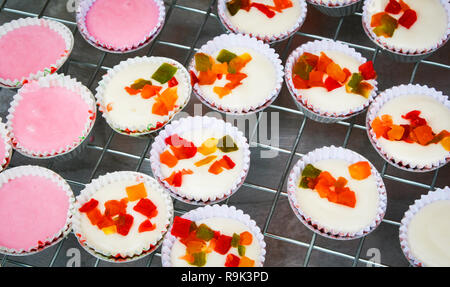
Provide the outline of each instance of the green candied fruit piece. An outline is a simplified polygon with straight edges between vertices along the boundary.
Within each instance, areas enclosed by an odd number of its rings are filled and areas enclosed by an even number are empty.
[[[227,135],[220,139],[217,145],[217,149],[218,147],[222,152],[227,153],[239,150],[238,146],[236,144],[231,136]]]
[[[319,176],[322,171],[319,169],[315,168],[312,164],[307,164],[309,165],[306,165],[302,172],[302,177],[310,178],[314,179],[318,176]]]
[[[214,231],[205,224],[202,224],[197,228],[196,233],[196,237],[203,240],[207,241],[211,240],[214,236]]]
[[[197,71],[201,71],[205,72],[211,69],[212,68],[212,64],[209,55],[208,55],[204,53],[199,53],[195,54],[195,67]]]
[[[374,33],[378,36],[383,36],[392,37],[394,33],[396,28],[398,27],[398,21],[394,18],[388,14],[384,14],[380,19],[381,25],[373,29]]]
[[[198,252],[200,253],[196,253],[192,254],[194,258],[194,262],[192,263],[191,264],[195,266],[201,267],[205,265],[206,263],[206,252]]]
[[[356,90],[359,86],[363,79],[362,75],[359,73],[353,73],[352,76],[347,84],[352,90]]]
[[[240,235],[239,235],[235,233],[234,233],[232,237],[231,246],[236,248],[237,247],[238,247],[240,240]]]
[[[130,86],[131,89],[138,90],[142,89],[145,85],[152,85],[152,82],[141,78],[137,80]]]
[[[152,76],[152,78],[162,84],[164,84],[173,78],[173,77],[177,71],[177,68],[172,65],[167,63],[163,63],[156,71]]]
[[[232,0],[226,3],[226,5],[228,10],[231,15],[232,16],[233,16],[240,10],[241,6],[241,1],[239,0]]]
[[[295,64],[293,68],[293,73],[299,76],[304,80],[309,80],[309,75],[311,71],[312,71],[314,67],[313,66],[308,64],[306,60],[306,56],[301,56]]]
[[[308,181],[309,183],[308,178],[303,176],[301,179],[300,184],[299,182],[299,187],[307,189],[309,189],[308,183]]]
[[[246,251],[246,247],[241,245],[239,245],[238,248],[238,253],[240,257],[245,256]]]
[[[218,61],[221,63],[227,62],[228,63],[233,59],[237,57],[237,55],[225,49],[222,49],[219,53],[216,59]]]

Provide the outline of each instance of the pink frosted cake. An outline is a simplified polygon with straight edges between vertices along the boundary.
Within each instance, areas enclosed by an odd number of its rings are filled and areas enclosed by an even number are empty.
[[[164,5],[158,0],[97,0],[93,1],[91,0],[81,6],[80,12],[81,24],[81,31],[93,42],[97,45],[115,50],[125,50],[139,46],[151,38],[159,31],[164,14]]]
[[[88,133],[92,125],[95,118],[95,104],[92,98],[73,87],[54,84],[45,83],[43,78],[41,82],[34,81],[21,88],[16,96],[9,111],[8,120],[8,128],[11,133],[13,146],[20,152],[26,155],[36,157],[45,157],[67,152],[76,147],[84,138]],[[71,82],[70,78],[57,75],[53,75],[47,78],[55,80],[63,80]]]
[[[69,230],[69,219],[71,212],[71,206],[73,199],[70,188],[64,180],[53,172],[44,168],[35,166],[23,166],[10,169],[4,172],[0,176],[0,252],[4,252],[10,254],[35,251],[49,245],[58,239]]]
[[[67,57],[72,47],[71,36],[64,36],[68,29],[64,25],[46,20],[40,20],[27,18],[6,24],[0,27],[0,84],[7,86],[20,86],[24,81],[27,82],[34,74],[42,73],[43,75],[55,72]]]

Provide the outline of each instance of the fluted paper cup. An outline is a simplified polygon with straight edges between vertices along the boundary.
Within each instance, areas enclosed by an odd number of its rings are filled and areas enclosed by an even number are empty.
[[[10,162],[12,154],[11,138],[10,137],[5,124],[2,123],[0,118],[0,139],[2,142],[5,151],[3,155],[0,155],[0,172],[6,168]]]
[[[313,6],[318,10],[324,14],[329,16],[338,17],[347,16],[352,14],[356,12],[362,6],[363,0],[307,0],[307,2]]]

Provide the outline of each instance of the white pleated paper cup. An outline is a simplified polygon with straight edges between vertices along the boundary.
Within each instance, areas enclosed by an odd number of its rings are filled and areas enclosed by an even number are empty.
[[[370,26],[372,13],[371,15],[369,11],[371,5],[374,5],[376,0],[365,0],[363,5],[362,24],[365,32],[371,41],[373,42],[391,57],[396,61],[403,62],[417,62],[428,57],[441,47],[445,45],[450,38],[450,3],[446,0],[440,0],[440,1],[446,12],[447,16],[447,29],[445,34],[435,43],[430,44],[429,46],[423,49],[418,49],[396,46],[387,42],[385,37],[376,35],[373,31],[373,27]]]
[[[245,180],[250,167],[250,149],[246,138],[243,133],[229,123],[227,123],[222,120],[216,118],[203,116],[198,116],[194,117],[187,117],[173,122],[165,127],[155,139],[150,152],[150,162],[153,174],[161,185],[176,199],[191,205],[208,205],[220,202],[227,199],[237,191],[241,187]],[[175,134],[182,134],[183,132],[202,129],[215,130],[219,130],[224,131],[224,135],[230,135],[233,139],[238,147],[243,150],[243,166],[238,178],[235,181],[230,189],[222,193],[204,197],[192,195],[188,196],[179,192],[179,188],[169,185],[164,179],[166,178],[162,175],[161,168],[160,155],[165,149],[167,145],[165,139]]]
[[[61,74],[54,74],[49,76],[41,78],[26,84],[20,89],[14,97],[10,107],[8,110],[7,123],[7,127],[11,140],[12,145],[15,150],[27,157],[36,159],[63,158],[70,158],[74,156],[71,152],[74,151],[87,143],[86,139],[88,138],[95,123],[96,117],[96,109],[95,100],[90,90],[75,79]],[[26,92],[29,87],[32,87],[37,84],[40,87],[63,87],[79,95],[84,102],[89,106],[89,116],[86,120],[82,133],[75,138],[73,142],[57,150],[47,150],[31,149],[22,145],[16,137],[14,133],[13,123],[15,115],[14,114],[16,110],[23,98],[22,94]]]
[[[292,169],[288,178],[287,189],[289,202],[292,209],[300,221],[309,229],[318,234],[328,238],[340,240],[350,240],[359,238],[365,236],[375,230],[381,222],[385,215],[387,204],[387,198],[386,189],[382,179],[379,173],[376,169],[366,158],[355,152],[341,147],[330,146],[316,149],[308,153],[300,159]],[[372,222],[360,230],[355,232],[344,232],[327,227],[320,222],[312,218],[301,209],[297,199],[296,194],[303,169],[309,164],[314,164],[320,160],[337,159],[346,161],[350,163],[355,163],[361,161],[369,162],[371,169],[371,174],[375,179],[379,197],[377,208],[377,213]]]
[[[134,52],[143,48],[153,41],[158,35],[161,31],[164,25],[165,21],[166,12],[165,11],[164,1],[160,0],[153,0],[157,5],[159,13],[158,18],[158,22],[156,26],[143,38],[139,42],[129,45],[117,47],[108,43],[104,43],[90,34],[88,29],[86,25],[86,16],[92,6],[96,0],[82,0],[79,4],[77,8],[76,15],[76,19],[78,28],[81,34],[86,41],[93,46],[98,49],[106,52],[119,54],[126,53]]]
[[[413,218],[421,209],[430,204],[439,201],[450,200],[450,187],[447,186],[441,189],[436,189],[435,191],[431,191],[426,194],[422,195],[420,199],[415,200],[414,204],[410,205],[408,210],[404,214],[399,230],[399,235],[400,245],[403,252],[406,258],[412,266],[419,267],[425,267],[424,263],[414,255],[409,246],[408,233],[409,224]],[[429,223],[432,224],[432,222]]]
[[[343,53],[357,60],[361,64],[367,62],[367,59],[365,58],[353,48],[341,43],[329,40],[315,40],[301,45],[290,54],[286,62],[285,69],[285,81],[289,91],[299,109],[309,118],[315,121],[323,123],[333,123],[347,119],[363,112],[367,108],[377,95],[377,86],[378,84],[376,80],[367,80],[373,87],[367,100],[364,104],[341,112],[331,112],[315,106],[310,103],[302,96],[301,91],[295,88],[293,82],[292,71],[295,64],[299,57],[305,52],[316,54],[325,51],[335,51]]]
[[[3,123],[2,122],[0,117],[0,139],[2,142],[4,146],[5,152],[3,155],[0,155],[0,172],[4,170],[9,165],[11,158],[12,154],[12,150],[11,139],[8,131],[5,124]]]
[[[22,249],[19,250],[7,248],[3,246],[0,246],[0,253],[2,254],[16,256],[24,256],[34,254],[39,252],[58,243],[72,231],[72,221],[74,210],[74,204],[75,200],[72,189],[66,181],[58,174],[48,169],[38,166],[26,165],[8,169],[1,173],[0,174],[0,187],[9,181],[24,176],[36,176],[48,179],[55,183],[62,188],[63,192],[67,195],[69,204],[66,221],[63,227],[62,227],[53,235],[49,236],[44,240],[35,246],[26,250]],[[35,227],[39,229],[39,226]]]
[[[448,152],[446,156],[440,160],[421,165],[410,162],[407,158],[400,158],[396,155],[386,152],[378,140],[375,133],[370,125],[378,115],[379,111],[386,103],[395,98],[407,95],[417,95],[428,96],[436,100],[441,103],[450,110],[450,101],[447,96],[443,95],[443,93],[436,90],[425,85],[424,86],[417,84],[409,84],[405,85],[395,86],[382,92],[374,101],[369,108],[366,117],[366,129],[369,139],[375,150],[379,153],[382,158],[390,164],[400,169],[412,172],[429,172],[445,165],[450,161],[450,152]]]
[[[11,21],[0,26],[0,38],[8,33],[20,28],[28,26],[38,26],[47,27],[59,34],[66,44],[65,50],[56,63],[48,63],[48,66],[42,70],[34,72],[19,79],[6,79],[0,78],[0,87],[7,88],[20,88],[26,83],[54,73],[65,63],[72,51],[74,44],[74,38],[70,29],[62,24],[53,20],[33,18],[23,18]]]
[[[329,16],[337,17],[348,16],[353,14],[362,7],[363,0],[307,0],[307,2],[313,6],[322,13]]]
[[[233,24],[227,11],[226,3],[231,0],[219,0],[217,5],[219,19],[226,30],[232,33],[246,35],[256,38],[267,43],[273,43],[285,40],[293,35],[300,29],[304,22],[306,17],[307,11],[307,6],[305,0],[292,0],[299,3],[301,11],[300,17],[297,20],[295,24],[286,31],[272,35],[266,35],[262,33],[247,33],[243,31]]]
[[[261,249],[260,255],[258,259],[259,265],[254,267],[262,267],[265,261],[266,249],[266,244],[264,240],[264,236],[254,220],[251,219],[249,215],[245,214],[242,210],[237,209],[233,206],[223,205],[216,205],[200,207],[190,211],[180,217],[194,221],[198,221],[213,218],[226,218],[236,220],[248,227],[251,232],[258,241]],[[177,238],[171,234],[172,226],[166,236],[162,245],[161,253],[162,267],[172,267],[171,256],[172,247],[177,240]]]
[[[137,57],[128,59],[121,62],[106,73],[102,78],[97,88],[95,97],[100,111],[103,117],[111,128],[118,133],[130,136],[143,136],[154,132],[164,127],[178,113],[185,108],[189,101],[192,92],[192,88],[190,82],[190,76],[185,67],[178,62],[172,59],[164,57]],[[148,122],[144,124],[128,125],[123,124],[111,118],[107,110],[107,103],[105,103],[105,94],[108,86],[114,79],[117,74],[127,68],[140,63],[151,63],[156,65],[166,63],[173,65],[178,69],[177,73],[179,84],[185,85],[186,89],[186,93],[182,94],[178,93],[178,97],[181,98],[179,105],[172,110],[166,116],[162,116],[161,119],[156,122]]]
[[[204,53],[211,55],[223,49],[229,49],[235,47],[249,48],[259,53],[268,59],[273,65],[276,76],[276,83],[274,88],[269,95],[256,104],[249,106],[245,106],[237,108],[228,106],[215,102],[205,95],[199,84],[197,82],[193,87],[194,93],[202,103],[214,110],[224,113],[234,115],[246,115],[258,112],[267,107],[274,102],[280,92],[282,87],[284,74],[281,60],[276,52],[267,44],[261,41],[246,35],[236,34],[223,34],[214,38],[201,47],[198,53]],[[188,69],[196,74],[198,73],[195,68],[195,58],[193,56]]]
[[[118,171],[116,172],[108,173],[93,180],[82,190],[76,200],[73,221],[73,231],[80,245],[89,253],[95,257],[107,262],[118,263],[130,262],[138,260],[152,253],[160,246],[169,227],[172,224],[174,212],[172,200],[168,193],[161,187],[155,179],[143,173],[127,171]],[[152,188],[152,192],[158,193],[163,199],[167,208],[166,221],[160,235],[155,240],[136,247],[134,251],[123,254],[119,253],[106,252],[97,248],[90,243],[83,234],[81,226],[81,219],[82,213],[78,211],[82,206],[93,198],[98,190],[107,185],[125,180],[135,180],[138,182],[143,182]]]

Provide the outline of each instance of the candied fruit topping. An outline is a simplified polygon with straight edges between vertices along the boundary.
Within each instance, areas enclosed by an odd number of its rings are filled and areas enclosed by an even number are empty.
[[[398,23],[408,29],[417,21],[417,14],[414,10],[410,9],[409,9],[405,11],[403,15],[399,18]]]
[[[412,10],[405,2],[401,0],[398,2],[395,0],[389,0],[389,1],[384,10],[384,12],[380,12],[372,15],[371,22],[371,27],[374,27],[373,31],[377,36],[392,37],[399,24],[408,29],[417,21],[417,15],[416,11]],[[397,19],[388,14],[399,15],[402,11],[404,13]]]
[[[98,201],[92,198],[91,200],[87,202],[80,208],[79,209],[80,212],[82,212],[86,213],[92,210],[97,207],[98,203]]]
[[[206,140],[202,143],[202,145],[197,149],[199,150],[197,151],[206,156],[207,155],[214,153],[217,149],[218,140],[215,138],[210,138]]]
[[[218,61],[221,63],[227,63],[231,61],[233,59],[237,57],[237,55],[225,49],[222,49],[219,53],[216,59]]]
[[[212,60],[211,62],[210,56],[204,53],[199,53],[195,54],[195,66],[196,70],[201,72],[205,72],[211,69],[212,65]]]
[[[170,64],[166,63],[163,63],[154,73],[152,76],[152,78],[162,84],[164,84],[174,77],[178,69],[174,66]]]
[[[255,261],[245,256],[243,256],[240,260],[238,267],[254,267],[255,265]]]
[[[214,238],[214,231],[205,224],[202,224],[197,228],[196,233],[196,237],[206,241],[209,241]]]
[[[221,150],[222,152],[226,153],[233,152],[239,150],[238,146],[237,145],[234,141],[232,137],[230,135],[226,135],[219,140],[217,144],[217,148]]]
[[[160,161],[161,163],[166,165],[171,168],[175,166],[178,162],[178,161],[177,157],[173,155],[170,151],[167,150],[160,154]]]
[[[195,253],[193,254],[194,260],[192,264],[192,265],[200,267],[204,266],[206,263],[206,253],[204,252],[198,252],[200,253]]]
[[[189,236],[191,225],[193,222],[190,220],[177,216],[174,219],[174,220],[171,232],[172,235],[178,237],[182,238],[186,238]]]
[[[138,232],[141,233],[155,230],[156,229],[156,225],[151,223],[148,219],[144,221],[139,225]]]
[[[104,233],[106,235],[114,234],[117,233],[117,227],[114,225],[110,225],[112,226],[105,227],[101,229]]]
[[[246,247],[242,245],[239,245],[238,248],[238,253],[240,257],[245,256],[246,251]]]
[[[209,164],[211,162],[217,158],[217,155],[210,155],[212,156],[207,156],[207,157],[201,160],[194,163],[194,165],[198,167]]]
[[[239,234],[240,238],[239,244],[244,246],[249,245],[251,244],[253,240],[253,236],[250,232],[246,231],[243,231],[240,235]]]
[[[143,198],[139,200],[139,201],[132,209],[142,214],[148,218],[152,218],[156,216],[158,213],[156,205],[149,199],[147,198]]]
[[[152,113],[158,115],[164,116],[169,114],[170,110],[171,111],[176,107],[176,103],[178,99],[178,95],[177,91],[178,87],[174,86],[176,87],[170,87],[163,91],[163,93],[156,98],[156,101],[152,107]]]
[[[366,161],[362,161],[349,165],[348,169],[350,174],[352,178],[357,180],[361,180],[365,179],[371,175],[371,169],[370,164]]]
[[[216,175],[220,174],[223,170],[223,167],[219,161],[216,161],[209,167],[208,172],[209,172]]]
[[[105,203],[105,216],[112,217],[113,217],[119,214],[120,213],[126,213],[127,204],[128,202],[128,198],[124,198],[119,201],[117,200],[110,200],[106,202]]]
[[[396,14],[400,13],[402,9],[401,4],[394,0],[389,0],[389,1],[384,11],[388,13],[395,14]]]
[[[364,80],[376,79],[377,75],[374,69],[373,62],[371,61],[367,61],[367,62],[359,66],[359,70]]]
[[[238,267],[240,262],[240,258],[237,256],[233,254],[228,254],[226,258],[225,267]]]
[[[147,193],[145,185],[142,181],[141,183],[134,185],[126,187],[126,190],[129,201],[134,201],[147,197]]]
[[[132,215],[126,214],[121,214],[123,213],[119,214],[117,219],[115,219],[115,223],[117,227],[117,233],[118,233],[124,236],[128,235],[134,220],[134,218]]]
[[[231,245],[232,247],[237,248],[239,245],[240,239],[240,235],[235,233],[234,233],[232,237]]]
[[[180,137],[176,134],[175,134],[165,139],[165,141],[170,147],[175,156],[178,160],[184,159],[188,159],[194,157],[197,152],[197,147],[191,142],[184,139]]]
[[[214,251],[220,254],[224,255],[230,250],[231,246],[232,237],[230,236],[225,235],[221,234],[217,240],[216,245]]]
[[[231,16],[236,15],[241,9],[249,12],[252,7],[257,9],[267,17],[272,18],[278,13],[282,13],[284,9],[287,9],[293,7],[293,4],[291,0],[274,0],[274,5],[272,6],[261,3],[256,3],[249,0],[229,0],[226,4],[227,9]]]
[[[188,169],[184,169],[180,171],[174,171],[169,177],[164,179],[168,184],[173,186],[176,187],[180,187],[182,184],[182,179],[183,175],[189,174],[193,174],[193,171]]]

